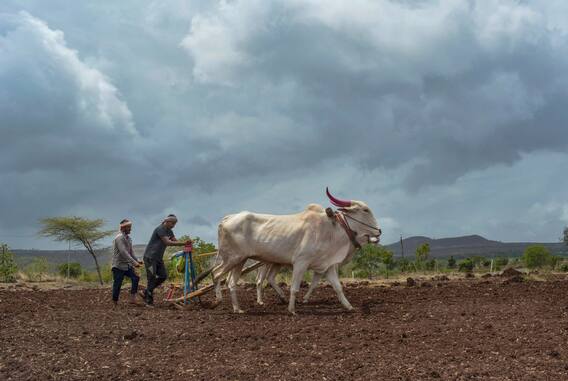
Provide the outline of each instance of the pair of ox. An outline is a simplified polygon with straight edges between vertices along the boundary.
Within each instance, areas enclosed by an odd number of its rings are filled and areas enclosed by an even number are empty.
[[[332,286],[343,306],[349,310],[354,309],[345,296],[338,275],[338,269],[341,264],[350,261],[357,248],[363,244],[379,242],[381,231],[371,210],[364,202],[354,200],[348,201],[337,199],[326,188],[326,193],[332,204],[339,208],[331,217],[320,204],[310,204],[301,213],[290,215],[273,215],[252,213],[246,211],[224,217],[218,227],[219,257],[222,261],[212,269],[215,286],[217,302],[221,302],[221,279],[228,274],[228,286],[234,312],[242,313],[237,297],[236,288],[245,262],[250,259],[260,261],[271,265],[266,275],[270,282],[281,266],[292,266],[292,276],[288,309],[290,313],[295,314],[295,302],[305,271],[312,270],[315,276],[307,296],[312,292],[320,278],[324,276]],[[279,296],[284,296],[280,289]]]

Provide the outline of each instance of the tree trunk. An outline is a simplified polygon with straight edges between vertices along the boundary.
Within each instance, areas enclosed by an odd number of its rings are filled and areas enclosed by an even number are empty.
[[[103,278],[101,274],[101,268],[99,265],[99,260],[98,262],[97,257],[95,254],[95,249],[93,249],[93,245],[91,245],[91,242],[87,240],[83,240],[83,244],[87,250],[93,257],[95,261],[95,265],[97,268],[97,274],[99,274],[99,281],[102,287],[103,283]]]
[[[99,279],[100,284],[102,287],[103,283],[103,282],[99,264],[93,248],[89,241],[84,241],[83,243],[86,248],[88,251],[92,256],[95,262],[96,267]]]
[[[91,255],[92,255],[95,262],[98,275],[99,279],[100,285],[103,285],[102,275],[101,274],[100,267],[98,261],[94,252],[90,251]]]

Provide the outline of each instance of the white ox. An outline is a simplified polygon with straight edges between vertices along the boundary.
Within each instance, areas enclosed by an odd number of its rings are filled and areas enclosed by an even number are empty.
[[[221,302],[221,280],[225,274],[229,274],[228,283],[234,312],[243,312],[239,306],[236,291],[236,286],[245,263],[249,258],[268,263],[292,266],[292,279],[288,310],[295,315],[295,299],[305,272],[312,269],[316,274],[323,274],[332,286],[343,306],[349,310],[353,308],[344,295],[338,275],[338,266],[352,257],[358,245],[369,243],[378,243],[381,233],[376,220],[368,206],[362,201],[345,201],[334,198],[326,189],[327,194],[333,204],[339,207],[338,216],[346,221],[345,229],[338,219],[328,217],[323,207],[312,203],[301,213],[290,215],[273,215],[242,212],[224,217],[218,227],[219,256],[222,262],[212,270],[215,285],[217,301]],[[350,239],[348,232],[353,235]]]

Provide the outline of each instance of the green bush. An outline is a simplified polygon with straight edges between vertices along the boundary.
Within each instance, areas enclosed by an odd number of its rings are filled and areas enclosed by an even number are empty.
[[[549,250],[545,247],[541,245],[533,245],[528,247],[527,247],[522,257],[523,261],[528,268],[538,268],[550,263],[551,257]]]
[[[94,282],[98,280],[98,275],[96,271],[95,272],[91,272],[83,271],[79,278],[80,281],[87,282]]]
[[[468,258],[461,261],[458,266],[458,270],[461,272],[469,272],[473,271],[474,265],[474,263],[472,259],[470,258]]]
[[[410,272],[414,270],[414,267],[411,261],[406,258],[401,258],[396,262],[396,266],[398,267],[400,271],[404,273],[406,272]]]
[[[197,236],[192,238],[193,244],[193,260],[195,269],[198,275],[199,274],[206,270],[210,265],[212,257],[198,257],[199,254],[210,253],[216,251],[215,244],[207,242]],[[168,247],[166,251],[164,259],[170,280],[183,280],[185,268],[183,259],[181,262],[171,260],[171,256],[175,253],[183,250],[183,247]],[[190,236],[182,236],[177,239],[181,242],[189,240]],[[179,262],[181,272],[177,270],[177,266]]]
[[[12,254],[7,245],[2,244],[0,247],[0,282],[15,282],[18,269],[14,259],[13,252]]]
[[[339,268],[339,274],[340,278],[349,278],[354,277],[354,266],[352,261],[351,261],[340,267]],[[308,273],[310,272],[305,272]]]
[[[564,263],[560,265],[559,270],[563,272],[568,272],[568,264],[566,263]]]
[[[87,271],[83,269],[83,270],[78,278],[80,281],[87,282],[95,282],[100,281],[97,271]],[[108,264],[100,266],[101,276],[103,283],[111,283],[113,279],[111,265],[109,262]],[[125,277],[125,280],[130,279]]]
[[[558,256],[555,256],[551,255],[549,259],[549,265],[553,268],[551,269],[555,269],[557,265],[561,260],[562,259]]]
[[[70,276],[68,277],[72,278],[79,278],[81,275],[83,271],[82,267],[81,267],[80,263],[65,263],[58,266],[59,274],[64,277]]]
[[[482,256],[476,255],[474,255],[470,257],[470,258],[473,263],[475,268],[476,267],[481,266],[482,262],[486,259]]]
[[[450,269],[454,269],[456,266],[456,261],[453,256],[450,256],[447,262],[447,267]]]
[[[424,266],[426,270],[431,271],[435,270],[436,269],[436,265],[437,263],[435,259],[430,259],[432,260],[426,261]]]
[[[25,267],[24,272],[30,281],[40,281],[47,276],[49,269],[49,264],[47,258],[43,257],[35,257],[30,264]]]
[[[103,266],[101,266],[101,277],[103,282],[105,283],[109,283],[113,281],[112,266],[110,263]],[[125,277],[126,281],[130,278]]]
[[[509,259],[505,257],[496,257],[494,260],[494,266],[497,268],[495,269],[499,269],[505,266],[509,263]]]
[[[164,259],[164,260],[168,274],[168,279],[171,281],[175,281],[173,280],[179,281],[183,280],[184,272],[184,268],[182,268],[180,272],[178,269],[183,266],[182,265],[184,261],[180,258],[173,259],[169,257]],[[179,264],[180,266],[177,265]]]
[[[387,271],[393,267],[393,253],[382,246],[378,246],[370,244],[363,246],[359,252],[355,254],[355,257],[353,261],[354,266],[353,267],[357,274],[371,278],[372,276],[377,274],[383,264],[386,266]]]
[[[429,259],[430,247],[428,243],[425,243],[417,247],[415,254],[416,261],[415,262],[415,266],[419,269],[424,269],[426,261]]]

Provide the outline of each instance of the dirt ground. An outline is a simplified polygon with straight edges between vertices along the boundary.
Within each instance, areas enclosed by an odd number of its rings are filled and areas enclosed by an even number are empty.
[[[110,289],[0,290],[0,380],[142,380],[151,379],[174,380],[294,380],[568,380],[568,280],[530,281],[508,281],[500,276],[486,279],[442,280],[421,281],[411,288],[405,284],[384,286],[361,284],[346,284],[346,295],[355,308],[354,312],[343,311],[331,287],[320,287],[309,304],[298,306],[298,316],[289,316],[284,305],[277,304],[274,291],[266,289],[266,306],[256,306],[254,288],[242,286],[239,295],[246,314],[232,314],[226,291],[224,303],[215,309],[207,309],[194,305],[182,311],[161,303],[153,309],[122,304],[115,309],[110,308]],[[121,300],[127,300],[125,288]]]

